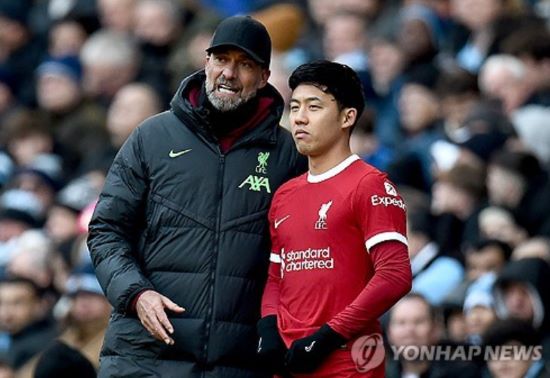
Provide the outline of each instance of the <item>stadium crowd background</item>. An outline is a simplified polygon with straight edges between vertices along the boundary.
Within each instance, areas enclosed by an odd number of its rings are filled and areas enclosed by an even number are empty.
[[[204,66],[204,51],[220,18],[237,13],[250,13],[268,27],[274,44],[271,81],[288,101],[287,79],[295,66],[320,57],[347,64],[361,74],[368,107],[352,137],[353,149],[366,161],[388,172],[408,204],[409,242],[414,278],[413,291],[419,294],[403,301],[386,320],[389,340],[393,345],[420,345],[444,343],[469,343],[475,345],[514,340],[525,345],[545,345],[544,358],[530,372],[541,373],[550,353],[550,37],[550,0],[312,0],[308,1],[230,0],[0,0],[0,377],[30,376],[40,352],[57,336],[82,353],[95,367],[110,309],[93,274],[85,242],[87,223],[112,159],[131,131],[144,119],[169,107],[169,100],[183,77]],[[440,371],[457,369],[451,365],[427,363]],[[475,364],[488,375],[483,361]],[[51,358],[49,364],[69,363]],[[499,366],[490,370],[497,377]],[[281,124],[288,126],[286,115]]]

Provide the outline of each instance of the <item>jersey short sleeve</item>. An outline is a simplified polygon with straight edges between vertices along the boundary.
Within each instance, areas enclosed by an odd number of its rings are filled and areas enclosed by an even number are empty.
[[[372,173],[364,176],[359,183],[354,198],[353,208],[357,217],[364,236],[365,245],[368,252],[374,246],[384,241],[395,240],[407,245],[406,232],[406,206],[402,198],[399,194],[394,184],[383,173]]]

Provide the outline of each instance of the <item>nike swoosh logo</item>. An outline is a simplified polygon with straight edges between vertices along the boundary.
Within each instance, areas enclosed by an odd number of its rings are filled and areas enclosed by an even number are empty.
[[[308,346],[307,346],[304,348],[306,352],[311,352],[311,351],[313,347],[316,342],[317,341],[312,341],[312,343]]]
[[[281,223],[288,219],[291,216],[289,215],[286,216],[280,219],[276,220],[275,220],[274,224],[274,228],[277,229]]]
[[[169,157],[171,158],[175,158],[187,153],[193,150],[191,149],[187,149],[182,151],[174,152],[172,149],[169,153]]]

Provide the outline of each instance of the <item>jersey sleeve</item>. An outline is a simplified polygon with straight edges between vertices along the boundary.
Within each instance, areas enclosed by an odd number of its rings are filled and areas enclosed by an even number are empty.
[[[373,262],[375,272],[372,278],[351,304],[333,318],[328,324],[332,328],[347,339],[351,339],[357,336],[364,328],[366,323],[376,320],[388,310],[402,297],[411,290],[412,278],[409,256],[406,246],[397,241],[391,240],[373,246],[370,254]]]
[[[385,174],[379,173],[374,173],[363,176],[357,188],[354,199],[353,207],[363,233],[366,248],[369,253],[374,246],[385,241],[395,240],[408,246],[406,235],[406,207],[404,201],[397,191],[395,185],[388,180]]]
[[[274,226],[276,209],[279,196],[276,193],[274,197],[268,214],[268,218],[270,231],[271,243],[270,262],[267,281],[263,292],[261,310],[261,316],[276,315],[279,302],[280,290],[280,284],[281,276],[280,272],[281,260],[281,252],[280,245],[277,238],[277,233]]]

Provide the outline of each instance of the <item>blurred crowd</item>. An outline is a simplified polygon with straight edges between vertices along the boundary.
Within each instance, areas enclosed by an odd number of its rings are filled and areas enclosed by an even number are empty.
[[[388,341],[395,345],[518,343],[543,346],[543,360],[534,362],[473,363],[473,376],[516,377],[550,374],[545,365],[550,359],[550,31],[550,0],[271,0],[0,0],[0,377],[61,376],[54,373],[56,366],[73,364],[81,376],[97,367],[99,350],[111,309],[95,277],[86,245],[87,224],[113,157],[135,127],[149,116],[168,109],[170,99],[182,78],[204,66],[205,49],[220,18],[239,13],[251,14],[267,26],[274,44],[270,81],[289,101],[288,76],[301,63],[323,58],[347,64],[361,75],[368,106],[352,137],[353,150],[366,161],[387,172],[405,198],[408,206],[408,237],[414,279],[413,294],[396,305],[386,320]],[[388,377],[437,371],[451,377],[454,365],[401,362],[389,359]],[[288,119],[284,115],[281,124],[288,128]]]

